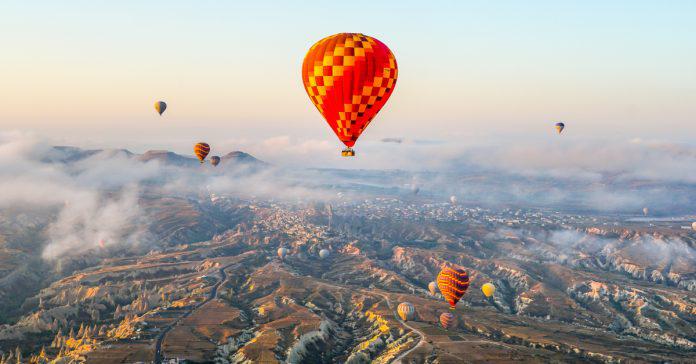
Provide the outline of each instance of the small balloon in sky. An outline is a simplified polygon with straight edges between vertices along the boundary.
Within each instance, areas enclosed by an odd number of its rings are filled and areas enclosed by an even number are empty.
[[[202,142],[198,142],[194,147],[194,153],[199,160],[201,164],[204,163],[205,157],[209,154],[210,150],[210,146],[206,143]]]
[[[159,114],[161,116],[163,114],[167,107],[167,104],[163,101],[157,101],[154,105],[155,109]]]

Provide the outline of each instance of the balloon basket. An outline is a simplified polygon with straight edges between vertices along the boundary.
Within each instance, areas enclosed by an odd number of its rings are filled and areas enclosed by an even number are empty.
[[[355,154],[354,150],[350,148],[345,148],[347,149],[342,150],[341,155],[344,157],[350,157],[355,156]]]

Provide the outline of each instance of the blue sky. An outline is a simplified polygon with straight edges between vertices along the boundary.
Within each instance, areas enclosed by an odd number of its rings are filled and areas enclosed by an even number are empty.
[[[340,144],[306,97],[300,78],[300,66],[306,50],[317,40],[337,32],[360,32],[379,38],[391,48],[399,63],[399,80],[391,100],[359,141],[369,143],[385,137],[452,141],[495,136],[545,138],[555,120],[566,120],[567,132],[577,137],[646,138],[692,143],[696,135],[696,1],[362,1],[340,2],[318,1],[291,2],[273,1],[6,1],[0,2],[0,130],[30,130],[71,144],[127,146],[134,149],[183,148],[195,139],[232,147],[285,137],[292,143],[327,143],[340,149]],[[164,118],[156,117],[151,104],[161,98],[171,105]]]

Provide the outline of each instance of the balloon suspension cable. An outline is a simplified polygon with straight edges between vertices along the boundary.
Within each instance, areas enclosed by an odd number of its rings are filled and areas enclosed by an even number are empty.
[[[341,155],[344,157],[350,157],[355,156],[355,152],[351,147],[350,149],[349,147],[342,150]]]

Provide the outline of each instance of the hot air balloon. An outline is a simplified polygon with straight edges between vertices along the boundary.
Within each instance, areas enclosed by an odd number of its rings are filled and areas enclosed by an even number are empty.
[[[415,313],[415,309],[413,305],[411,303],[407,302],[403,302],[398,305],[397,310],[398,315],[400,316],[402,320],[406,321],[413,320]]]
[[[649,213],[649,209],[646,207],[644,207],[642,211],[645,216],[647,216]]]
[[[159,114],[161,116],[163,114],[167,107],[167,104],[163,101],[157,101],[154,105],[155,109]]]
[[[491,297],[494,293],[496,289],[496,288],[493,284],[489,283],[484,283],[486,284],[482,285],[481,289],[483,293],[486,297]]]
[[[445,312],[440,315],[440,322],[443,328],[447,329],[448,330],[456,325],[457,319],[455,315],[449,312]]]
[[[469,284],[469,278],[467,273],[462,268],[444,267],[437,276],[437,283],[439,288],[446,301],[450,304],[450,308],[454,310],[458,301],[460,300],[468,288]]]
[[[212,165],[215,166],[216,166],[220,163],[221,159],[219,156],[212,156],[210,160]]]
[[[419,193],[420,189],[420,187],[414,184],[415,185],[412,185],[411,189],[413,194],[416,195]]]
[[[452,205],[456,205],[457,204],[457,200],[456,196],[452,195],[450,198],[450,202]]]
[[[435,296],[435,295],[437,291],[437,283],[433,281],[428,284],[428,288],[431,294],[431,295]]]
[[[289,251],[287,248],[282,247],[277,250],[277,254],[281,260],[285,258]]]
[[[322,259],[326,259],[330,254],[329,250],[325,249],[321,249],[319,253],[319,257]]]
[[[560,135],[561,133],[565,127],[565,124],[562,122],[558,122],[555,124],[555,128]]]
[[[395,57],[386,45],[372,37],[357,33],[340,33],[322,39],[311,47],[304,59],[302,69],[303,84],[310,99],[346,148],[342,152],[342,156],[355,156],[352,148],[359,137],[390,97],[394,89],[398,71]]]
[[[692,224],[692,228],[695,232],[696,230],[696,222],[693,222]]]
[[[210,150],[210,146],[206,143],[200,142],[201,143],[197,143],[194,147],[194,152],[201,164],[205,162],[204,161]]]

